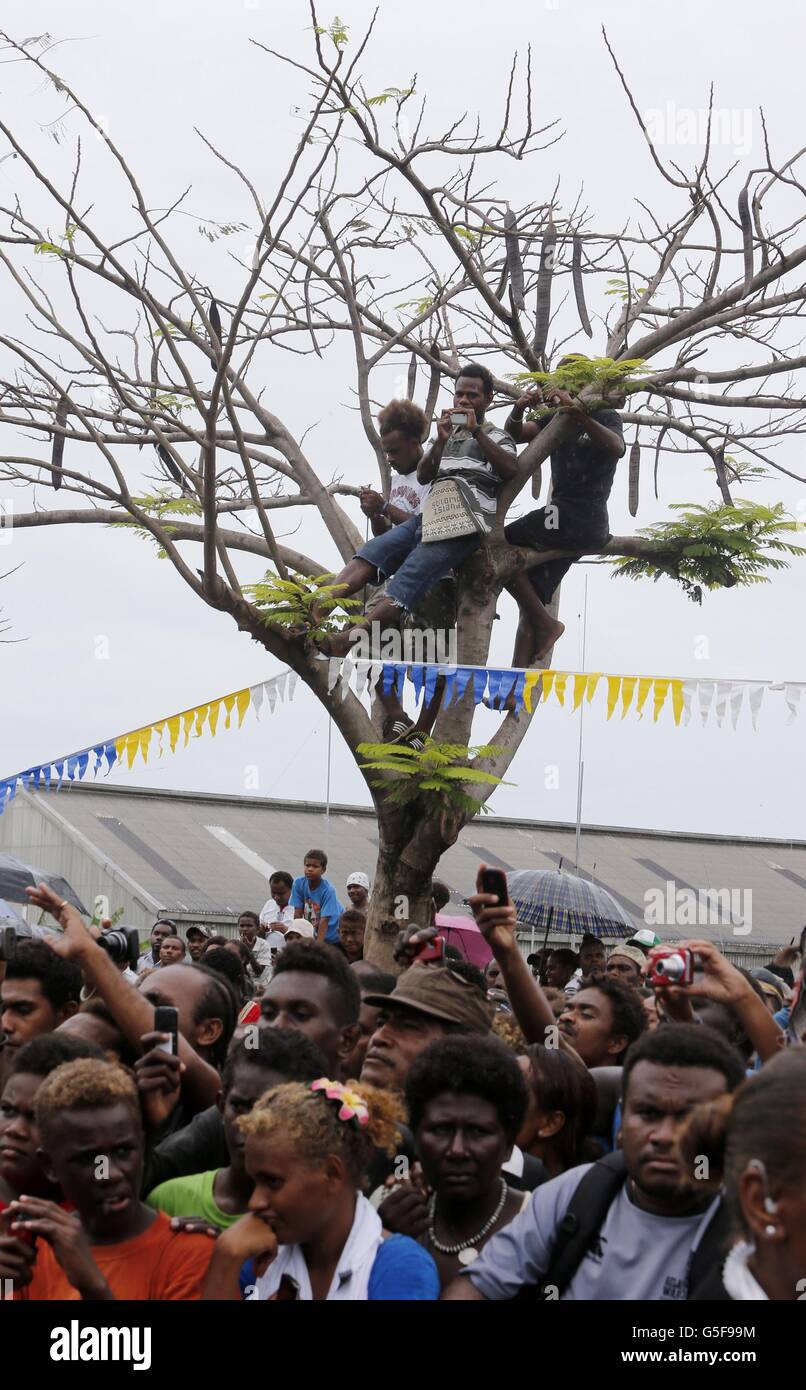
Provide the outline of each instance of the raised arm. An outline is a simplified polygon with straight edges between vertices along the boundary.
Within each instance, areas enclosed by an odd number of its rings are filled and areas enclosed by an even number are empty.
[[[156,1011],[143,994],[124,979],[109,956],[85,926],[78,911],[68,903],[62,903],[56,894],[41,883],[37,889],[25,889],[33,904],[51,913],[64,932],[59,938],[46,937],[48,946],[58,955],[74,961],[81,967],[86,983],[95,989],[110,1011],[123,1034],[134,1047],[141,1049],[143,1036],[154,1031]],[[202,1110],[216,1103],[220,1087],[219,1074],[204,1061],[180,1034],[178,1038],[178,1054],[185,1067],[182,1077],[182,1091],[193,1111]]]

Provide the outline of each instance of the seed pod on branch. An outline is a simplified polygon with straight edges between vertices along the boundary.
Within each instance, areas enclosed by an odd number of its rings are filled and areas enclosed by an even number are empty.
[[[211,297],[209,312],[209,318],[214,337],[211,345],[215,351],[217,360],[218,360],[223,341],[222,334],[222,324],[219,310],[215,299]]]
[[[632,517],[636,516],[638,510],[639,498],[640,447],[637,434],[630,451],[629,468],[629,483],[628,500],[629,512]]]
[[[51,463],[53,471],[51,476],[53,488],[57,490],[61,487],[62,479],[62,464],[65,441],[64,433],[54,432],[53,437]],[[66,425],[68,416],[68,398],[63,394],[59,399],[55,414],[55,424],[63,429]]]
[[[665,436],[668,430],[668,426],[664,426],[659,433],[655,448],[654,469],[653,479],[655,500],[658,500],[659,496],[658,489],[658,476],[661,447]]]
[[[592,338],[592,328],[589,318],[584,297],[584,289],[582,271],[582,238],[578,235],[574,235],[573,242],[572,275],[576,303],[581,325],[587,336]]]
[[[158,352],[156,347],[152,347],[150,373],[151,385],[150,396],[152,404],[155,402],[158,390]]]
[[[417,365],[417,355],[412,351],[408,369],[407,382],[407,396],[409,400],[413,400],[416,387]]]
[[[724,445],[716,451],[715,462],[715,468],[717,480],[722,497],[726,505],[733,506],[733,500],[729,489],[727,472],[724,460]]]
[[[504,217],[506,258],[513,307],[520,313],[525,309],[523,265],[519,247],[516,215],[508,208]]]
[[[430,431],[438,396],[441,374],[439,366],[431,366],[430,371],[429,384],[424,412],[426,417],[425,438]],[[430,350],[431,356],[439,361],[442,353],[436,340],[431,344]]]
[[[171,478],[180,488],[183,494],[187,494],[189,490],[184,476],[166,448],[160,443],[156,443],[156,450],[160,459]]]
[[[533,343],[533,350],[538,357],[544,356],[550,322],[551,292],[554,264],[554,255],[557,239],[557,231],[550,215],[543,238],[537,288],[537,309],[535,333]]]
[[[748,191],[746,187],[740,191],[738,202],[738,212],[743,236],[744,264],[745,279],[744,284],[744,293],[748,292],[754,275],[753,262],[753,231],[749,203]]]

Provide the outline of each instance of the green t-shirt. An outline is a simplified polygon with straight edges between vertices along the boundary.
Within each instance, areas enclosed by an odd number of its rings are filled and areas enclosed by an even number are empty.
[[[239,1220],[239,1216],[226,1213],[218,1206],[214,1198],[214,1184],[218,1169],[172,1179],[156,1186],[146,1198],[147,1204],[156,1210],[165,1212],[168,1216],[199,1217],[223,1230]]]

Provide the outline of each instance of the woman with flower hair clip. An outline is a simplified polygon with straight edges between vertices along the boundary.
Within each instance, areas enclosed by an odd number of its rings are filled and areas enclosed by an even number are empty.
[[[322,1077],[309,1084],[296,1082],[280,1085],[267,1092],[240,1122],[246,1137],[246,1167],[255,1184],[247,1213],[217,1239],[202,1298],[213,1300],[436,1300],[439,1296],[439,1281],[433,1260],[421,1246],[406,1236],[385,1236],[380,1218],[361,1191],[362,1181],[376,1146],[394,1153],[402,1112],[399,1100],[390,1093],[356,1082],[344,1084]]]

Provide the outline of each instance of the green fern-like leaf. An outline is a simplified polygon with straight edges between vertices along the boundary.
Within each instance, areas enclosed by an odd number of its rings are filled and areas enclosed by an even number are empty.
[[[620,557],[612,561],[616,574],[633,580],[668,577],[677,582],[692,601],[701,603],[704,590],[769,582],[770,572],[788,567],[788,562],[780,556],[800,557],[806,554],[806,549],[786,538],[802,531],[803,526],[787,515],[781,503],[767,506],[741,499],[731,505],[672,504],[680,518],[642,529],[638,534],[652,543],[653,553],[645,556]]]
[[[468,784],[492,786],[501,785],[502,779],[468,763],[472,759],[493,756],[501,750],[492,744],[471,748],[456,744],[439,743],[428,738],[422,751],[398,744],[360,744],[357,751],[366,760],[360,766],[368,772],[373,785],[383,787],[390,803],[403,806],[412,804],[424,797],[432,802],[475,814],[480,804],[463,789]]]
[[[286,580],[269,570],[263,580],[254,585],[244,586],[243,593],[251,599],[261,619],[269,625],[287,628],[305,627],[313,638],[323,636],[333,629],[327,621],[317,624],[313,622],[312,610],[316,607],[327,619],[334,609],[340,608],[348,612],[361,607],[358,600],[342,596],[345,586],[329,583],[333,575],[327,574],[314,577],[300,576],[293,580]]]

